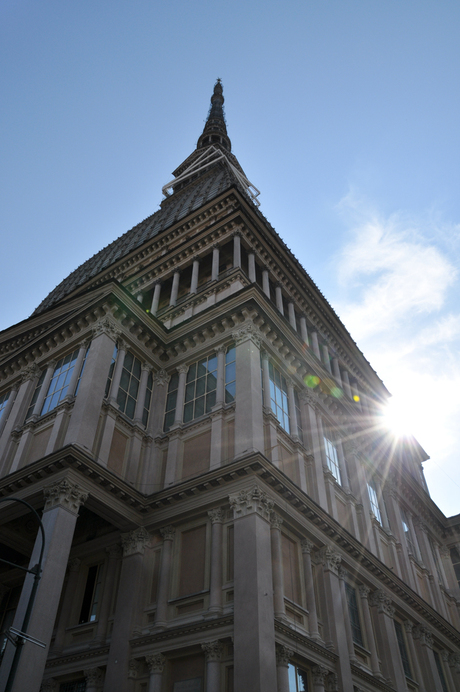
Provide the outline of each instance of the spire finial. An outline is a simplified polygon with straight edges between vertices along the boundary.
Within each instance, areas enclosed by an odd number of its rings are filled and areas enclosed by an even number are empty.
[[[219,77],[214,86],[213,93],[211,97],[211,103],[204,130],[197,143],[197,148],[202,148],[211,144],[220,145],[227,151],[231,152],[231,142],[227,134],[225,118],[223,105],[224,101],[222,83]]]

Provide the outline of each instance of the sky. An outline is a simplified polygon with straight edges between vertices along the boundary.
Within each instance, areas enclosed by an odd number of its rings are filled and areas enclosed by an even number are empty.
[[[50,290],[86,259],[159,208],[162,186],[171,179],[174,168],[192,152],[204,125],[214,82],[222,78],[228,130],[234,152],[250,181],[260,190],[261,209],[336,310],[357,343],[391,393],[398,422],[409,415],[411,429],[431,458],[423,465],[432,497],[447,516],[460,513],[460,347],[460,129],[458,125],[460,107],[460,4],[455,0],[270,0],[169,2],[106,0],[53,1],[3,0],[0,6],[0,128],[1,330],[28,317]]]

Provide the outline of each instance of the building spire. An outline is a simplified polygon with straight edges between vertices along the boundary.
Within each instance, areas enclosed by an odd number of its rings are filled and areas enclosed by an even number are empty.
[[[220,145],[229,152],[231,151],[231,141],[227,134],[223,105],[224,101],[222,84],[219,77],[216,82],[211,100],[211,104],[204,130],[197,143],[197,149],[203,148],[211,144]]]

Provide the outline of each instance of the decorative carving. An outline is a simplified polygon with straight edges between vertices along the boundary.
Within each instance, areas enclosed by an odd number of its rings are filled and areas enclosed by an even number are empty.
[[[121,331],[118,325],[111,318],[106,315],[95,323],[92,328],[93,339],[103,334],[107,335],[110,338],[115,342],[120,335]]]
[[[84,670],[84,674],[87,686],[94,686],[98,687],[102,685],[102,670],[96,667],[90,669]]]
[[[157,654],[153,654],[145,656],[146,663],[148,667],[150,674],[155,673],[163,673],[164,667],[166,662],[166,658],[160,653],[155,653]]]
[[[290,660],[294,653],[294,651],[285,646],[280,644],[276,644],[276,665],[279,667],[288,667]]]
[[[255,512],[259,514],[269,522],[270,516],[275,502],[268,498],[267,494],[256,485],[251,488],[242,490],[238,493],[229,496],[230,505],[234,513],[234,518],[242,517]]]
[[[65,478],[43,489],[45,499],[45,504],[44,511],[60,506],[76,514],[77,514],[81,505],[85,503],[88,497],[88,493],[83,491],[77,484],[71,483]]]
[[[392,618],[394,617],[395,609],[392,605],[391,599],[384,590],[379,589],[373,592],[369,598],[369,602],[371,606],[376,606],[379,613],[383,613],[387,615]]]
[[[121,557],[122,557],[123,553],[122,547],[117,543],[110,546],[106,547],[105,551],[109,554],[109,558],[112,559],[117,559]]]
[[[213,641],[201,644],[201,648],[205,653],[207,661],[220,661],[223,653],[224,647],[222,643],[218,639]]]
[[[303,539],[301,542],[301,549],[303,554],[311,554],[312,551],[315,547],[315,545],[307,539]]]
[[[310,389],[305,389],[301,391],[300,397],[301,401],[315,409],[317,407],[318,403],[318,398],[316,394]]]
[[[405,620],[403,623],[407,635],[412,635],[413,630],[414,626],[414,622],[413,624],[410,620]]]
[[[75,558],[70,559],[68,562],[68,571],[71,572],[76,572],[78,571],[81,564],[81,560],[80,559],[75,557]]]
[[[433,648],[433,635],[431,631],[423,625],[417,624],[413,629],[413,635],[414,639],[418,639],[422,645],[424,645],[431,649]]]
[[[163,540],[170,540],[172,541],[174,539],[175,529],[171,524],[160,529],[160,532],[163,538]]]
[[[216,346],[214,350],[216,354],[223,353],[224,355],[227,353],[228,347],[226,344],[222,344],[217,346]]]
[[[326,676],[328,676],[330,671],[326,667],[319,665],[315,665],[317,666],[313,666],[312,670],[313,684],[325,685]]]
[[[326,678],[325,687],[325,692],[338,692],[339,689],[338,684],[338,676],[334,672],[330,672],[327,676]]]
[[[133,555],[138,553],[143,554],[145,549],[149,543],[150,539],[150,535],[143,526],[128,533],[121,534],[121,541],[123,549],[123,556],[125,557]]]
[[[213,524],[217,523],[221,523],[224,521],[225,515],[225,510],[221,508],[216,508],[208,511],[208,516],[210,517],[212,525]]]
[[[272,510],[270,517],[270,523],[272,528],[275,529],[280,530],[283,523],[283,521],[279,515],[273,511]]]
[[[136,679],[138,675],[139,666],[139,662],[134,659],[129,660],[128,679]]]
[[[341,562],[341,558],[340,554],[333,550],[333,548],[329,546],[324,546],[319,552],[319,558],[323,565],[326,569],[331,571],[337,576],[339,576],[339,567]]]
[[[455,673],[460,673],[460,654],[452,653],[450,653],[449,656],[448,662],[450,667],[455,669]]]
[[[58,685],[57,681],[53,678],[47,678],[42,681],[40,689],[40,692],[58,692],[59,685]]]
[[[164,369],[160,369],[159,371],[155,373],[153,377],[154,383],[157,386],[164,386],[168,384],[170,379],[170,377]]]
[[[188,365],[184,364],[180,365],[176,368],[176,369],[179,374],[187,374],[189,367]]]
[[[339,566],[338,569],[338,575],[339,579],[344,580],[346,580],[348,577],[348,573],[343,567]]]
[[[27,366],[21,371],[21,377],[22,383],[39,377],[41,373],[41,369],[34,363]]]
[[[361,598],[366,599],[368,598],[370,592],[370,588],[362,584],[358,586],[358,590]]]
[[[150,372],[152,368],[152,367],[149,363],[145,362],[141,364],[141,370],[144,371]]]
[[[232,332],[232,336],[237,346],[249,340],[252,341],[257,348],[260,348],[261,340],[261,334],[252,322],[246,322],[238,329],[234,332]]]

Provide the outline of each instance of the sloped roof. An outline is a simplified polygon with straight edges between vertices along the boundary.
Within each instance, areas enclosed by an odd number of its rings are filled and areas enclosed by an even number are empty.
[[[101,272],[105,270],[112,264],[148,241],[159,233],[210,201],[232,186],[240,186],[229,166],[223,161],[214,165],[197,179],[164,200],[159,210],[124,234],[97,253],[81,265],[57,286],[40,304],[33,313],[33,316],[40,314],[65,297]]]

